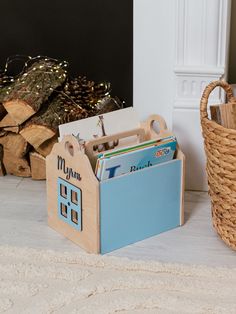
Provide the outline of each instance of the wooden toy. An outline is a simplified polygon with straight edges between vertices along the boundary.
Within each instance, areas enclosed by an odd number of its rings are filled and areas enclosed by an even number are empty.
[[[184,220],[183,198],[184,186],[184,163],[185,157],[178,147],[175,159],[161,164],[99,182],[94,173],[94,153],[92,148],[97,145],[119,140],[129,136],[137,136],[140,140],[147,139],[153,139],[171,135],[167,129],[164,120],[159,116],[155,115],[150,117],[147,121],[142,123],[142,128],[132,130],[92,140],[85,145],[85,154],[75,136],[65,136],[60,143],[55,144],[50,155],[46,157],[47,171],[48,219],[48,225],[89,252],[103,254],[179,226],[183,224]],[[153,123],[157,119],[160,129],[158,135],[153,129]]]

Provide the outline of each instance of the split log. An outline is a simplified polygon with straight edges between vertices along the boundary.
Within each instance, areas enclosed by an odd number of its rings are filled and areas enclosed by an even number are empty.
[[[18,126],[14,126],[12,127],[5,127],[4,130],[8,132],[19,133],[20,127]]]
[[[45,127],[46,126],[36,125],[32,124],[22,130],[20,133],[25,139],[28,143],[29,143],[36,149],[46,141],[51,138],[55,135],[55,132],[49,128]]]
[[[36,150],[38,153],[45,157],[49,155],[50,154],[52,149],[54,145],[54,144],[58,142],[58,137],[57,135],[52,138],[48,140],[38,147]]]
[[[0,176],[4,176],[6,173],[5,168],[3,162],[3,147],[4,146],[0,145]]]
[[[11,174],[16,176],[25,177],[29,177],[31,176],[31,172],[29,164],[26,158],[22,157],[22,158],[16,156],[12,154],[12,152],[4,148],[3,161],[4,166],[7,174]]]
[[[27,122],[23,128],[20,133],[25,139],[29,143],[37,150],[43,143],[50,139],[58,134],[58,128],[59,124],[84,118],[88,116],[88,112],[80,107],[72,106],[68,106],[64,104],[62,98],[58,94],[51,102],[47,108],[39,112]]]
[[[0,120],[4,118],[4,117],[7,113],[7,112],[2,103],[4,98],[6,94],[6,87],[2,88],[4,87],[0,86]]]
[[[7,112],[4,107],[2,103],[0,103],[0,120],[4,118],[4,117],[7,113]]]
[[[12,118],[10,115],[11,114],[7,114],[0,122],[0,127],[2,128],[6,127],[17,126],[17,124]]]
[[[7,114],[0,122],[0,128],[4,128],[2,129],[9,132],[19,133],[20,128],[17,124],[12,118],[10,115],[11,114]]]
[[[4,98],[3,105],[7,111],[11,116],[17,124],[21,124],[34,114],[39,111],[39,110],[43,104],[47,105],[46,101],[55,89],[62,85],[67,77],[66,72],[59,63],[49,59],[45,59],[34,63],[31,67],[14,82],[8,89],[7,94]]]
[[[0,129],[0,138],[6,135],[7,133],[7,131],[3,130]]]
[[[30,155],[30,159],[31,173],[32,179],[37,180],[45,180],[46,178],[46,161],[45,157],[42,156],[36,152],[31,152]]]
[[[19,134],[10,133],[6,133],[4,136],[0,137],[0,143],[4,148],[4,154],[6,149],[8,151],[14,156],[18,158],[24,157],[27,152],[28,148],[28,144],[23,137]]]

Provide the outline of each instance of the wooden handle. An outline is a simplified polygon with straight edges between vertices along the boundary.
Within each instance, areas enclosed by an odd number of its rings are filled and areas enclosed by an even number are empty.
[[[155,138],[160,138],[168,136],[173,135],[167,128],[166,122],[165,122],[164,118],[159,115],[155,114],[148,117],[148,118],[143,124],[146,130],[146,140],[152,139]],[[153,124],[155,121],[158,122],[159,126],[159,132],[158,132],[154,129]]]
[[[206,87],[202,95],[200,104],[200,108],[201,118],[208,118],[208,114],[207,110],[208,100],[211,93],[216,87],[221,87],[225,90],[228,101],[232,100],[234,99],[233,92],[233,91],[231,87],[227,82],[218,80],[219,81],[214,81],[207,86]]]
[[[115,141],[126,138],[134,136],[136,136],[138,137],[140,142],[144,141],[145,139],[145,130],[142,128],[139,128],[119,133],[112,135],[105,136],[92,140],[88,141],[85,145],[85,151],[89,158],[93,167],[94,165],[95,167],[96,157],[94,153],[94,146],[101,145],[99,144],[104,144],[110,142]]]
[[[158,122],[159,126],[160,132],[167,129],[167,126],[165,121],[163,117],[159,115],[156,114],[154,115],[149,116],[147,120],[146,119],[147,126],[150,131],[153,130],[154,130],[153,127],[153,122]]]
[[[65,135],[62,140],[58,143],[57,143],[53,146],[52,153],[56,146],[59,146],[63,148],[67,155],[73,157],[79,153],[83,153],[83,152],[76,138],[72,135]]]

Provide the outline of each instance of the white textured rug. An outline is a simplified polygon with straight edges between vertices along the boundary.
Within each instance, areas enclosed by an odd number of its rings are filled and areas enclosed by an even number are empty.
[[[132,313],[136,314],[157,313],[179,313],[210,313],[236,313],[236,270],[178,265],[165,264],[154,262],[136,262],[118,258],[85,254],[65,254],[56,252],[4,247],[0,247],[0,313],[33,314],[60,313],[98,314],[103,313]]]

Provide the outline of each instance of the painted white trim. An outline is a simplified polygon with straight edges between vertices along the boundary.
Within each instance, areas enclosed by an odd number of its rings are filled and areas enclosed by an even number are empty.
[[[203,146],[200,124],[200,115],[199,111],[201,95],[206,85],[212,81],[227,78],[229,24],[230,16],[231,0],[177,0],[176,9],[176,30],[175,37],[176,47],[174,67],[175,83],[175,94],[173,108],[173,128],[179,140],[181,147],[186,155],[186,169],[187,179],[186,186],[188,189],[207,190],[207,185],[205,166],[205,156]],[[221,103],[224,98],[224,94],[220,88],[214,90],[210,98],[210,103]]]
[[[148,115],[155,113],[162,115],[165,119],[169,128],[172,127],[186,155],[187,168],[186,166],[187,177],[186,188],[191,189],[206,189],[205,163],[200,124],[199,104],[203,89],[211,81],[227,77],[227,67],[230,9],[231,0],[167,0],[163,1],[151,0],[134,0],[134,69],[133,92],[134,107],[137,111],[141,119],[146,119]],[[211,101],[215,103],[221,102],[224,94],[217,88],[211,97]],[[191,175],[197,171],[199,175]]]
[[[227,65],[228,47],[229,21],[231,2],[230,0],[200,0],[197,2],[193,0],[177,0],[176,11],[176,53],[174,71],[176,78],[175,90],[176,89],[175,103],[179,103],[182,99],[186,99],[186,94],[184,86],[191,85],[191,90],[194,85],[196,90],[188,94],[189,99],[192,99],[193,93],[198,99],[206,85],[211,81],[221,79],[222,77],[226,78],[227,70]],[[209,65],[206,56],[206,51],[212,51],[213,59],[213,63]],[[193,50],[190,46],[193,36],[195,39],[195,50],[200,50],[194,55],[192,55]],[[200,32],[200,37],[198,29],[193,28],[191,24],[196,25],[199,24]],[[195,9],[200,10],[194,15],[190,14]],[[184,92],[180,93],[179,87],[182,84]],[[217,99],[221,99],[219,90]],[[212,21],[208,23],[210,17]],[[211,26],[216,26],[215,30]],[[210,33],[211,40],[208,39]],[[179,107],[174,104],[174,108]],[[199,16],[201,17],[199,23]],[[201,89],[199,91],[199,85]],[[183,98],[183,93],[185,94]]]
[[[183,110],[181,109],[188,110],[197,110],[197,112],[200,117],[199,109],[200,111],[200,100],[199,103],[198,102],[197,104],[195,99],[187,99],[189,100],[182,99],[181,101],[177,102],[175,102],[174,110]],[[215,99],[211,99],[213,100],[209,101],[209,105],[214,104],[216,104],[216,100]]]
[[[225,72],[225,68],[223,67],[216,67],[218,68],[212,67],[202,66],[197,67],[191,66],[177,66],[174,68],[174,72],[176,75],[183,74],[190,75],[190,77],[193,73],[196,76],[208,76],[210,75],[218,77],[219,76],[223,75]]]

